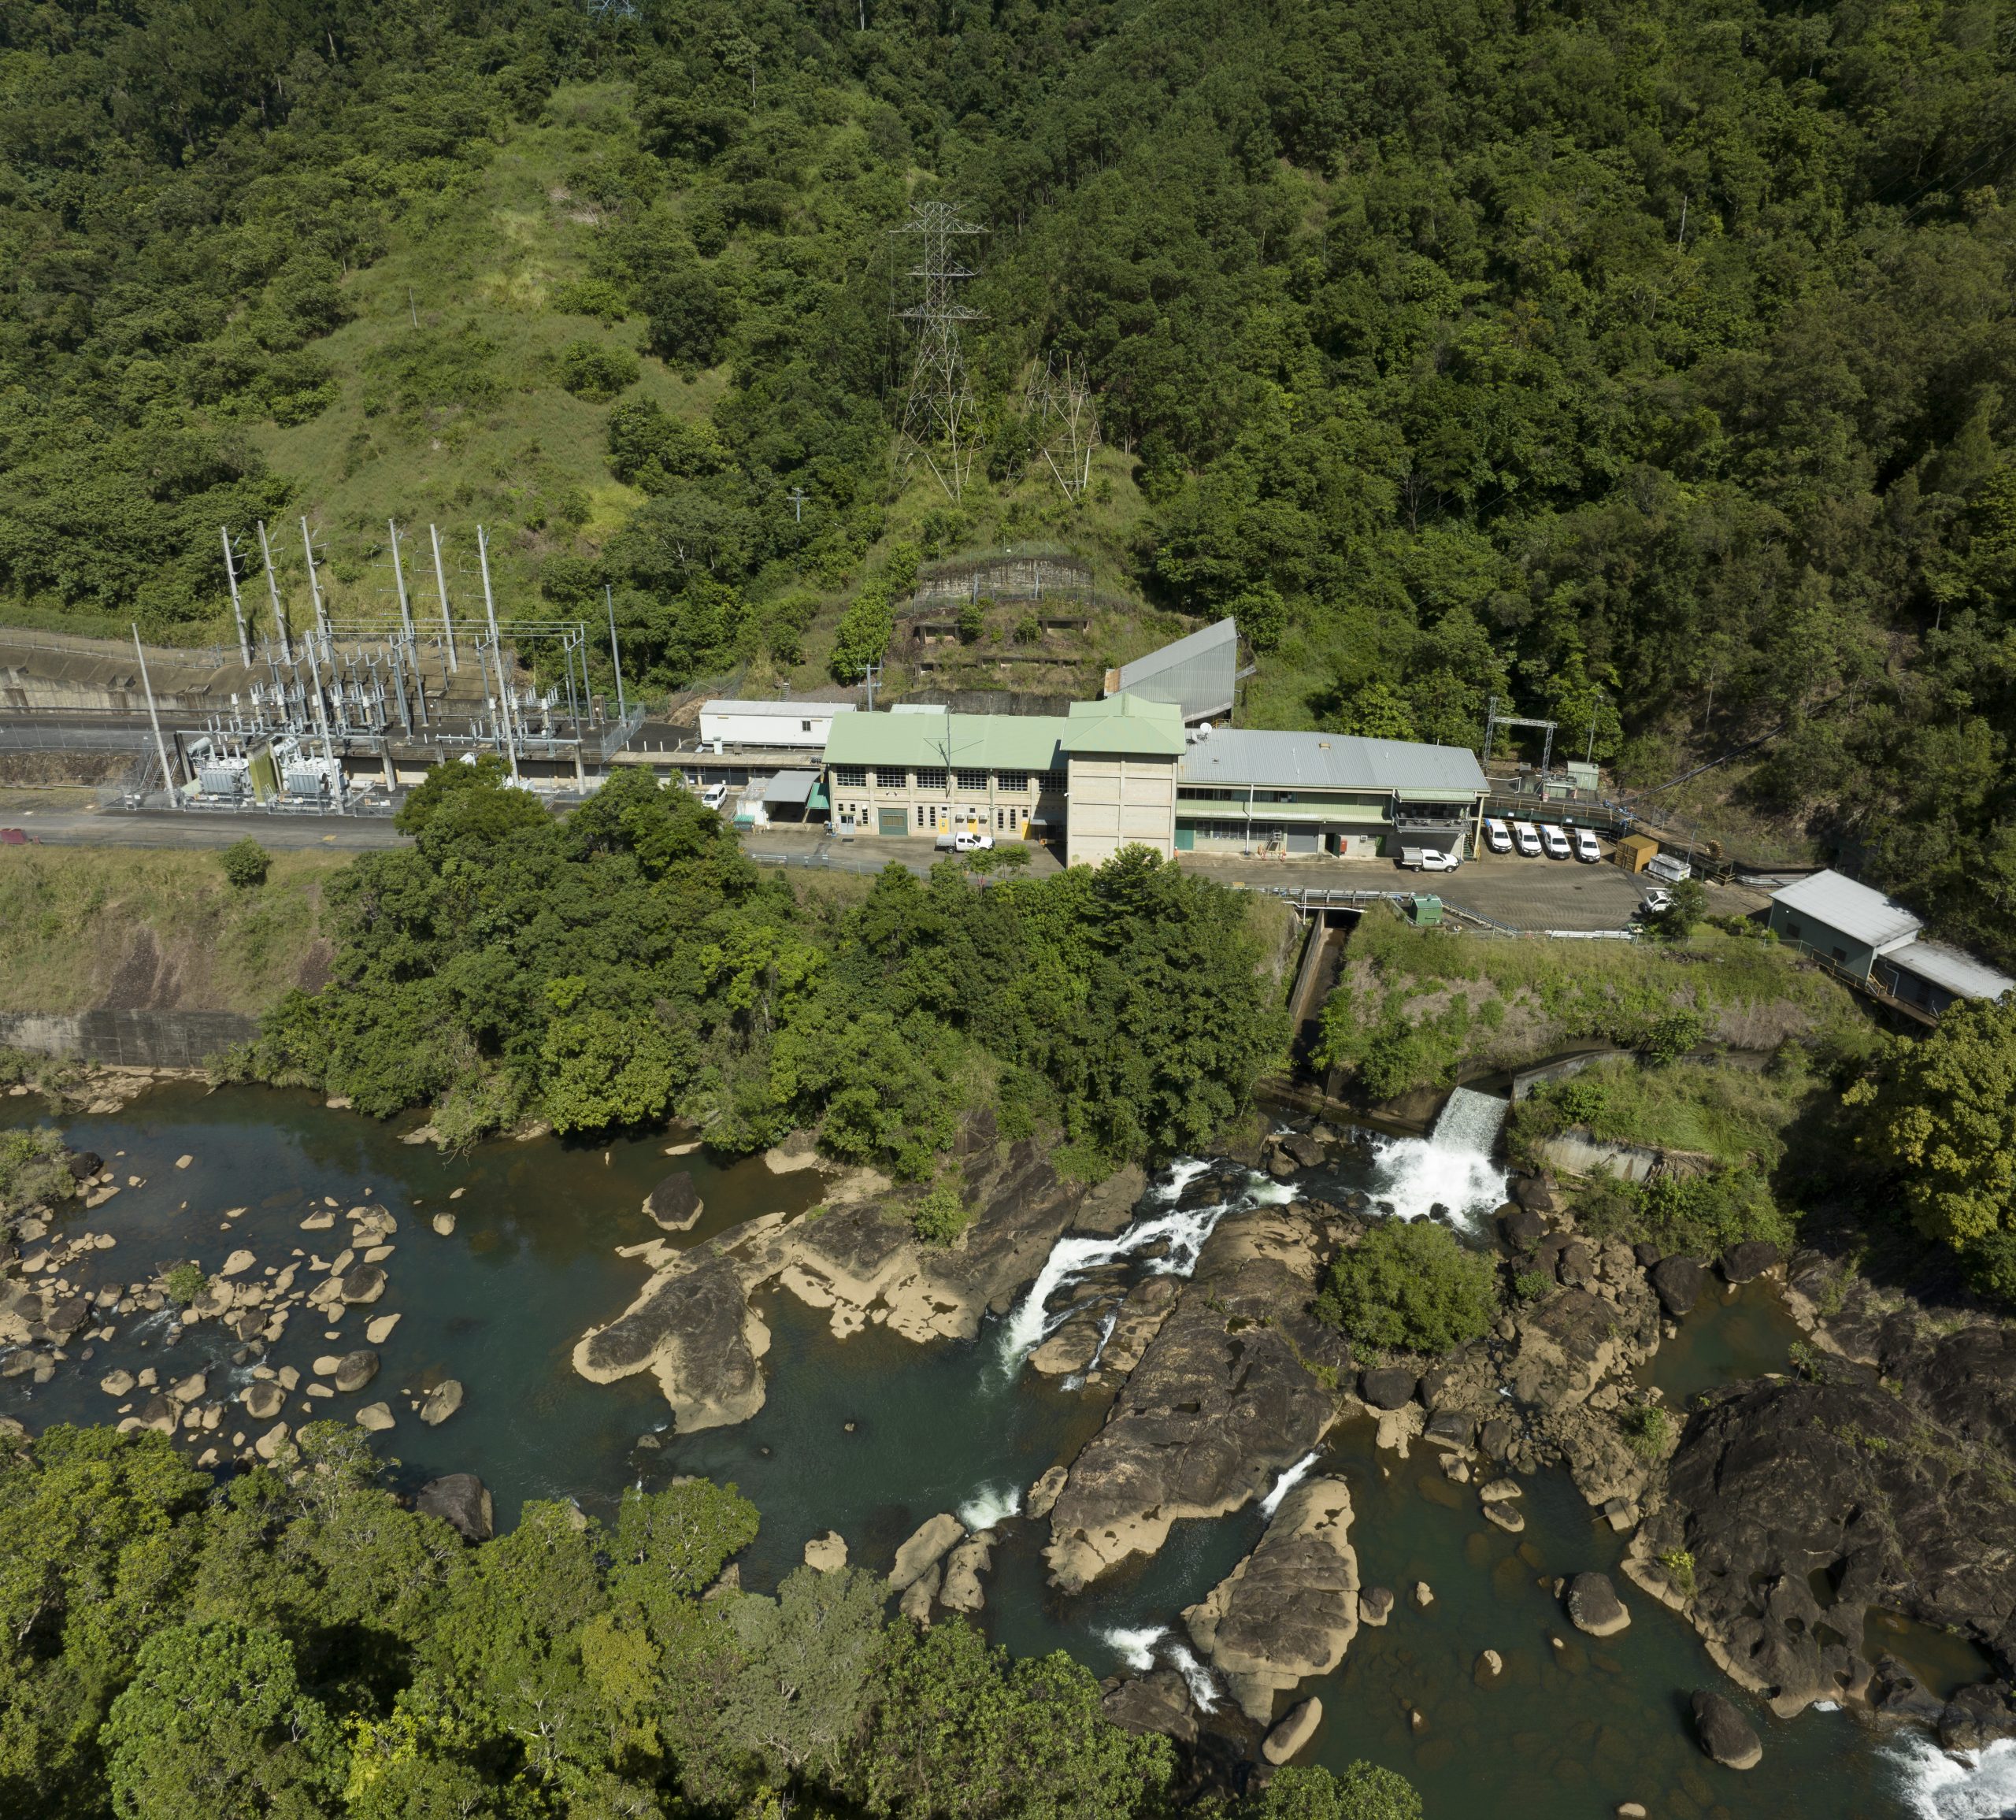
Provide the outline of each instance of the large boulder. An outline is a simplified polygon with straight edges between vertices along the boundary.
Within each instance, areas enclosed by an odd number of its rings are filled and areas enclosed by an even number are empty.
[[[1707,1270],[1698,1260],[1677,1255],[1662,1259],[1650,1272],[1651,1284],[1666,1314],[1677,1318],[1692,1312],[1707,1281]]]
[[[1193,1276],[1149,1343],[1100,1430],[1078,1455],[1050,1516],[1051,1539],[1046,1552],[1054,1585],[1074,1592],[1132,1555],[1154,1553],[1179,1518],[1218,1516],[1263,1497],[1281,1472],[1314,1447],[1339,1415],[1333,1384],[1351,1362],[1343,1336],[1307,1314],[1328,1247],[1305,1213],[1292,1204],[1245,1207],[1224,1215],[1204,1245]]]
[[[980,1611],[985,1603],[980,1576],[990,1570],[992,1532],[984,1532],[958,1543],[947,1557],[939,1602],[948,1609],[971,1613]]]
[[[1620,1600],[1609,1577],[1601,1573],[1577,1574],[1569,1584],[1566,1604],[1571,1622],[1584,1633],[1599,1637],[1607,1637],[1626,1629],[1631,1622],[1629,1611]]]
[[[891,1592],[902,1592],[930,1571],[935,1580],[937,1562],[965,1532],[957,1518],[943,1512],[927,1520],[899,1547],[888,1582]]]
[[[369,1349],[358,1349],[340,1357],[328,1373],[337,1392],[347,1394],[361,1389],[374,1378],[380,1367],[378,1353]]]
[[[1308,1744],[1321,1723],[1324,1711],[1319,1697],[1313,1696],[1291,1708],[1268,1733],[1262,1745],[1262,1755],[1267,1763],[1278,1766],[1288,1762]]]
[[[1358,1627],[1359,1582],[1357,1557],[1348,1540],[1352,1511],[1348,1488],[1340,1477],[1308,1480],[1288,1493],[1260,1544],[1233,1573],[1183,1614],[1196,1648],[1226,1679],[1242,1711],[1262,1724],[1271,1715],[1276,1692],[1294,1688],[1303,1678],[1335,1670]]]
[[[1748,1770],[1762,1760],[1762,1741],[1737,1707],[1722,1694],[1710,1689],[1699,1689],[1693,1694],[1692,1704],[1701,1749],[1717,1763],[1734,1770]]]
[[[1417,1374],[1403,1368],[1388,1367],[1365,1371],[1360,1379],[1360,1393],[1363,1400],[1372,1408],[1383,1411],[1397,1410],[1414,1400],[1419,1382]]]
[[[803,1548],[803,1560],[806,1566],[821,1574],[835,1573],[845,1567],[848,1556],[847,1544],[837,1532],[830,1530],[821,1536],[807,1540]]]
[[[422,1401],[418,1414],[421,1422],[431,1426],[438,1425],[447,1420],[461,1407],[464,1400],[464,1388],[459,1381],[449,1377],[432,1389]]]
[[[1184,1744],[1195,1744],[1198,1735],[1197,1714],[1188,1684],[1183,1674],[1171,1668],[1162,1667],[1124,1680],[1106,1692],[1101,1703],[1104,1717],[1125,1730],[1138,1734],[1158,1732]]]
[[[378,1266],[365,1264],[354,1266],[340,1279],[339,1299],[346,1305],[366,1305],[377,1301],[384,1292],[387,1280],[386,1272]]]
[[[476,1544],[491,1540],[495,1533],[493,1496],[477,1474],[460,1472],[434,1479],[421,1487],[415,1497],[415,1508],[420,1514],[445,1520],[468,1541]]]
[[[285,1393],[278,1384],[271,1380],[254,1380],[245,1386],[239,1394],[242,1404],[253,1420],[269,1421],[279,1414],[285,1402]]]
[[[1751,1281],[1775,1266],[1781,1260],[1779,1248],[1770,1241],[1749,1239],[1729,1248],[1723,1255],[1720,1264],[1725,1279],[1733,1284]]]
[[[643,1211],[661,1229],[669,1231],[687,1231],[697,1222],[704,1210],[704,1203],[688,1172],[679,1169],[662,1179],[643,1201]]]

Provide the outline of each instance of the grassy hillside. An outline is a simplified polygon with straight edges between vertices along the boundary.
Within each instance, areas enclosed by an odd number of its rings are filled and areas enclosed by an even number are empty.
[[[0,848],[0,1009],[61,1013],[103,1007],[264,1011],[293,986],[317,987],[325,977],[330,949],[317,934],[322,888],[346,861],[333,853],[276,854],[265,885],[247,891],[227,884],[217,854],[114,848]]]

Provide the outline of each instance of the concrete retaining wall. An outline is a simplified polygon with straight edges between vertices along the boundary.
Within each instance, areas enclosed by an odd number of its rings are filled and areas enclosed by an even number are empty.
[[[101,1010],[74,1014],[0,1013],[0,1046],[56,1057],[139,1067],[198,1067],[210,1057],[257,1036],[257,1021],[244,1014],[213,1011]]]

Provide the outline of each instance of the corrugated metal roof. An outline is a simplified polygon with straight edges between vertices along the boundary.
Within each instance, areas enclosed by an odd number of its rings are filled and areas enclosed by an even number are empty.
[[[1995,999],[2016,989],[2016,980],[1963,952],[1937,943],[1913,941],[1884,957],[1892,966],[1907,971],[1964,998]]]
[[[801,771],[780,773],[769,780],[762,793],[762,800],[767,806],[808,803],[817,781],[817,773]]]
[[[1919,918],[1881,893],[1829,869],[1824,869],[1772,894],[1773,902],[1798,911],[1875,951],[1912,937],[1923,926]]]
[[[1043,771],[1062,767],[1058,743],[1068,722],[1055,716],[954,715],[940,708],[934,712],[860,714],[834,721],[825,752],[828,764],[933,769],[946,768]]]
[[[1237,636],[1235,621],[1228,617],[1123,665],[1113,673],[1113,694],[1131,693],[1141,698],[1176,705],[1187,721],[1230,711],[1237,674]]]
[[[746,717],[768,717],[817,719],[858,711],[854,704],[804,699],[778,701],[761,700],[720,699],[704,702],[700,710],[703,714]]]
[[[1198,785],[1397,792],[1404,798],[1418,791],[1421,800],[1447,800],[1451,795],[1482,795],[1487,783],[1474,753],[1466,748],[1328,733],[1226,729],[1214,732],[1189,745],[1179,766],[1180,783]]]
[[[1181,710],[1177,705],[1124,694],[1100,701],[1072,703],[1062,742],[1065,751],[1074,754],[1127,754],[1180,755],[1186,748]]]

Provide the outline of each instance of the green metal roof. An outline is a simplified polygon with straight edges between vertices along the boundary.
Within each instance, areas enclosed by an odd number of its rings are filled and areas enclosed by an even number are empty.
[[[1103,700],[1072,703],[1062,744],[1065,751],[1073,754],[1157,755],[1180,757],[1187,747],[1181,710],[1175,703],[1155,702],[1124,694]]]
[[[1062,768],[1059,743],[1068,723],[1058,717],[955,714],[941,711],[836,716],[825,754],[829,765],[1039,772]]]

